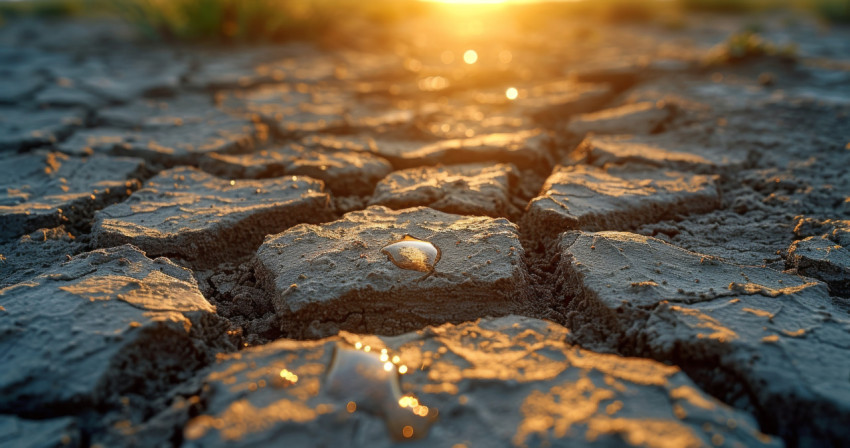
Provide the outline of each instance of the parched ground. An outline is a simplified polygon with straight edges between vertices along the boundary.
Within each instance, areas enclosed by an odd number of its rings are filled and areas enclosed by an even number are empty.
[[[850,441],[850,53],[850,30],[779,15],[759,18],[760,40],[743,47],[723,44],[752,18],[692,16],[677,24],[604,24],[573,17],[526,25],[465,17],[415,19],[360,35],[332,48],[305,43],[221,48],[143,43],[117,23],[17,21],[0,31],[0,446],[387,446],[405,442],[420,446],[846,446]]]

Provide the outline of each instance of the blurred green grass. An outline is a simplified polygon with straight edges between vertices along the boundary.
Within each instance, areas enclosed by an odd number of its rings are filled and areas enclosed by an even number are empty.
[[[772,57],[785,62],[795,62],[797,55],[797,47],[793,43],[780,46],[765,40],[757,33],[750,31],[744,31],[732,35],[712,49],[707,56],[704,63],[709,66],[739,63],[766,57]]]
[[[413,0],[371,0],[367,1],[349,0],[121,0],[113,4],[116,13],[147,35],[179,40],[197,40],[252,41],[265,40],[278,41],[302,38],[315,39],[332,30],[337,30],[357,22],[381,25],[394,22],[421,12],[424,5]]]
[[[19,17],[27,17],[58,18],[76,16],[91,12],[90,6],[86,0],[30,0],[28,1],[17,1],[0,3],[0,17],[8,19],[13,19]]]
[[[692,11],[706,11],[726,13],[748,13],[782,9],[790,9],[809,12],[830,23],[850,23],[850,0],[676,0],[684,9]]]
[[[378,27],[431,11],[441,5],[413,0],[28,0],[0,3],[0,16],[7,20],[25,16],[52,18],[75,16],[110,15],[121,17],[147,37],[179,41],[207,41],[236,42],[277,41],[297,39],[315,40],[330,34],[344,34],[357,24]],[[644,0],[588,0],[584,2],[542,3],[531,5],[513,5],[517,12],[515,19],[533,24],[537,19],[579,14],[611,23],[642,22],[654,20],[664,23],[677,13],[692,11],[705,11],[738,14],[746,14],[778,8],[792,8],[811,12],[832,23],[850,23],[850,0],[679,0],[659,2]]]

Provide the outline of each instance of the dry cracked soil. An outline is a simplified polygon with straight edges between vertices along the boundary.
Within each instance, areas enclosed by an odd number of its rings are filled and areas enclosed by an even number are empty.
[[[850,82],[850,28],[823,29],[806,20],[764,19],[762,39],[798,46],[794,57],[723,46],[728,34],[747,25],[742,18],[695,16],[679,26],[592,23],[564,17],[541,29],[460,27],[417,20],[331,48],[301,43],[246,47],[168,46],[137,41],[119,23],[77,21],[45,22],[20,20],[0,29],[0,447],[210,446],[649,446],[847,446],[850,442]],[[470,48],[478,53],[474,64],[462,60]]]

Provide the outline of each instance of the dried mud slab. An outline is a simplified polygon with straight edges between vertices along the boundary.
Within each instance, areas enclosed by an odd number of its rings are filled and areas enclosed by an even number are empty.
[[[429,143],[409,140],[375,139],[372,146],[374,153],[387,159],[398,169],[413,168],[422,166],[496,162],[513,164],[520,169],[531,169],[537,171],[547,171],[554,163],[554,144],[552,138],[546,133],[538,129],[521,131],[510,133],[498,133],[462,139],[446,140]]]
[[[0,289],[29,279],[43,272],[47,269],[66,261],[68,256],[75,255],[87,250],[88,239],[84,236],[77,238],[63,226],[54,228],[37,230],[16,240],[11,240],[6,243],[0,243]]]
[[[685,133],[679,134],[667,133],[645,136],[589,136],[579,145],[578,152],[586,156],[589,163],[599,166],[610,164],[631,164],[635,163],[703,173],[716,172],[720,169],[734,169],[748,166],[755,156],[743,147],[723,148],[713,144],[702,144],[698,142],[699,135]]]
[[[497,108],[486,104],[469,104],[469,100],[463,101],[449,99],[448,104],[438,103],[428,103],[419,108],[416,123],[417,130],[438,139],[461,139],[490,134],[517,132],[526,129],[532,129],[536,127],[533,121],[522,113],[521,109],[515,108],[510,103]]]
[[[844,247],[850,247],[850,220],[843,220],[833,219],[819,220],[814,218],[798,217],[794,230],[794,234],[799,238],[803,238],[823,235],[840,245]]]
[[[382,128],[409,124],[413,119],[413,111],[398,108],[385,101],[359,97],[347,90],[326,88],[316,89],[305,85],[301,88],[285,84],[264,86],[250,91],[233,91],[219,94],[219,102],[225,110],[258,117],[279,135],[288,136],[317,132],[330,132],[349,131],[361,129],[376,130]]]
[[[304,222],[322,222],[331,218],[330,202],[321,182],[307,177],[231,181],[215,177],[193,168],[181,167],[162,172],[147,182],[144,187],[125,201],[100,211],[96,215],[92,233],[94,244],[100,248],[130,243],[141,248],[153,256],[165,255],[183,258],[198,266],[207,266],[248,254],[258,246],[266,235],[279,232],[293,225]]]
[[[345,150],[376,155],[390,161],[397,170],[425,166],[484,163],[509,163],[522,170],[533,170],[539,173],[548,173],[554,164],[555,140],[551,135],[539,129],[529,129],[515,132],[489,134],[470,138],[430,141],[403,139],[385,135],[372,136],[367,134],[339,135],[321,134],[306,137],[300,141],[307,147],[329,150]]]
[[[449,213],[473,215],[484,215],[494,217],[513,215],[517,213],[510,199],[512,187],[516,185],[518,172],[511,164],[469,164],[461,165],[414,168],[394,172],[377,184],[369,205],[381,205],[395,209],[423,206]]]
[[[99,126],[137,129],[163,129],[207,124],[214,125],[231,121],[235,118],[216,107],[211,95],[189,94],[172,98],[156,99],[140,99],[124,105],[107,108],[97,112],[95,121]],[[247,120],[244,125],[251,124]]]
[[[263,141],[267,136],[267,128],[247,118],[233,116],[217,108],[210,97],[199,95],[191,95],[167,100],[141,100],[124,106],[112,108],[99,112],[97,120],[103,126],[78,132],[72,137],[58,146],[61,151],[72,154],[103,153],[121,155],[130,155],[168,166],[183,164],[197,164],[203,156],[212,153],[227,153],[242,152],[252,149],[257,141]]]
[[[210,90],[246,88],[263,84],[278,83],[283,81],[313,83],[332,80],[340,74],[338,62],[331,55],[322,53],[313,46],[297,43],[284,44],[271,47],[244,47],[226,53],[219,49],[207,54],[201,54],[196,63],[197,67],[186,77],[189,88]]]
[[[4,336],[0,342],[0,364],[15,367],[6,369],[0,377],[0,412],[41,417],[75,413],[86,408],[105,408],[115,405],[125,396],[143,409],[159,394],[190,375],[208,361],[210,347],[221,344],[226,326],[200,292],[191,272],[163,258],[152,260],[131,245],[83,253],[60,266],[22,283],[0,290],[0,331]]]
[[[539,196],[530,202],[523,220],[524,231],[535,241],[551,240],[561,232],[574,229],[593,230],[631,229],[641,225],[692,213],[704,213],[720,207],[720,196],[715,183],[717,176],[695,175],[636,165],[621,167],[613,166],[605,170],[592,166],[579,165],[565,167],[559,166],[546,181]]]
[[[566,129],[573,134],[580,135],[591,133],[598,134],[650,134],[672,115],[672,107],[663,103],[639,102],[596,112],[579,115],[571,119]]]
[[[786,258],[786,267],[793,268],[800,274],[819,279],[827,283],[831,294],[843,297],[850,297],[850,249],[837,244],[831,238],[825,237],[809,237],[799,241],[795,241],[789,248]]]
[[[182,432],[187,446],[257,446],[269,444],[294,445],[308,444],[383,447],[406,441],[415,446],[455,446],[469,443],[484,446],[673,446],[690,447],[720,445],[781,446],[781,442],[759,432],[752,418],[705,395],[677,368],[649,360],[594,353],[564,343],[569,330],[547,321],[514,316],[430,328],[396,337],[359,336],[348,332],[320,341],[283,340],[222,357],[206,378],[202,399],[209,404],[203,414],[191,419]]]
[[[622,232],[569,232],[562,236],[558,287],[567,301],[571,338],[586,347],[657,359],[678,364],[706,390],[730,404],[755,412],[766,432],[779,434],[790,444],[839,444],[850,436],[845,422],[850,418],[850,318],[832,302],[823,283],[765,268],[735,265],[716,258],[687,251],[653,238]]]
[[[98,156],[84,158],[49,152],[39,152],[0,158],[0,239],[14,238],[41,228],[51,228],[67,223],[85,227],[96,210],[125,198],[134,190],[139,189],[144,163],[141,159]]]
[[[210,154],[201,159],[201,168],[210,173],[227,178],[265,178],[292,175],[305,175],[323,181],[328,189],[338,196],[358,195],[363,196],[371,194],[377,183],[393,170],[389,162],[382,158],[368,153],[358,152],[314,149],[297,144],[288,144],[284,146],[254,152],[249,154]]]
[[[106,31],[92,43],[73,42],[72,46],[52,57],[52,63],[39,63],[51,76],[62,84],[100,99],[104,103],[124,103],[143,96],[171,96],[178,90],[182,78],[188,70],[188,64],[179,52],[164,47],[158,48],[148,46],[122,49],[113,48],[101,52],[89,50],[89,46],[102,44],[105,39],[114,37],[116,30]],[[77,54],[72,54],[68,51],[71,47],[82,52]],[[67,30],[56,30],[55,35],[63,35]]]
[[[640,79],[644,68],[633,62],[627,61],[616,61],[606,58],[600,61],[586,61],[578,68],[571,70],[569,74],[571,79],[577,82],[584,83],[590,83],[607,84],[617,91],[621,91],[627,89],[637,83]]]
[[[126,54],[119,52],[110,53],[103,68],[96,73],[86,70],[80,70],[75,77],[86,90],[112,102],[128,102],[141,97],[159,97],[172,96],[178,91],[189,68],[188,61],[172,49],[154,50],[146,49],[142,58],[136,54]]]
[[[82,441],[82,435],[77,427],[75,419],[70,417],[41,420],[27,420],[12,416],[0,416],[0,445],[17,448],[58,448],[62,447],[75,448],[83,446]]]
[[[292,336],[317,338],[335,334],[339,329],[386,334],[397,334],[434,323],[455,322],[491,315],[504,315],[513,312],[531,312],[535,306],[528,294],[528,276],[516,226],[504,219],[452,215],[426,208],[417,208],[395,211],[378,205],[365,210],[346,214],[338,221],[321,225],[300,225],[266,239],[257,253],[257,279],[271,296],[284,333]],[[415,245],[400,249],[396,265],[381,249],[404,239],[406,235],[426,242],[425,246]]]
[[[8,72],[0,70],[0,104],[9,105],[20,103],[31,97],[44,87],[46,83],[45,79],[42,75],[38,75],[15,73],[14,71]]]
[[[70,81],[64,78],[60,78],[57,82],[49,85],[39,91],[33,100],[39,107],[74,107],[91,111],[103,106],[107,103],[107,100],[80,88]]]
[[[797,216],[794,231],[794,235],[802,240],[793,242],[783,254],[787,269],[795,269],[800,274],[820,279],[828,284],[831,294],[843,297],[850,297],[850,220],[828,219],[822,220],[810,217]]]
[[[556,123],[568,120],[570,116],[600,109],[613,99],[616,93],[609,85],[603,84],[577,83],[569,80],[541,84],[533,87],[526,92],[520,92],[520,97],[514,101],[516,107],[522,109],[523,113],[530,116],[544,123]],[[498,96],[500,101],[510,101],[501,92]]]
[[[68,137],[77,128],[81,127],[84,123],[85,115],[81,110],[67,109],[38,109],[32,110],[7,107],[0,107],[0,151],[21,151],[36,147],[54,144]]]
[[[256,138],[264,135],[262,129],[258,129],[252,124],[241,121],[227,123],[218,123],[218,125],[184,126],[151,130],[137,131],[115,128],[97,128],[76,133],[73,137],[59,145],[58,149],[63,152],[76,155],[106,154],[137,157],[169,167],[184,164],[197,164],[204,154],[222,152],[241,152],[249,150],[253,147]]]

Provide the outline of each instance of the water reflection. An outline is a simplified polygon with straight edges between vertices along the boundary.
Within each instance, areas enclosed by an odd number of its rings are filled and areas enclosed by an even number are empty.
[[[349,414],[362,411],[377,416],[383,420],[391,437],[397,440],[414,439],[426,436],[437,415],[436,409],[432,409],[419,402],[418,398],[410,394],[401,394],[398,374],[407,371],[407,365],[397,365],[402,360],[397,356],[391,356],[385,348],[379,354],[371,351],[371,347],[358,342],[353,349],[337,345],[326,382],[328,394],[342,401],[347,402],[346,409]]]

